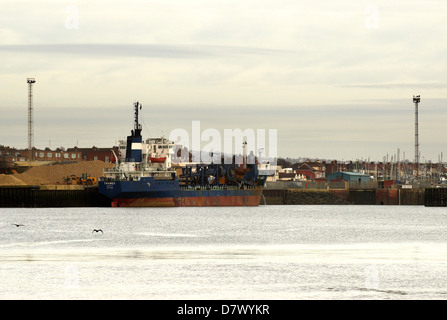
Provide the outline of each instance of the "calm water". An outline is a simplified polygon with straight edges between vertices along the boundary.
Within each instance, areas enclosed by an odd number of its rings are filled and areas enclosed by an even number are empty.
[[[98,208],[31,209],[0,208],[0,299],[286,299],[447,299],[447,209],[418,206],[260,206],[255,208]],[[100,229],[105,233],[92,233],[92,229]],[[25,225],[16,228],[15,223]]]

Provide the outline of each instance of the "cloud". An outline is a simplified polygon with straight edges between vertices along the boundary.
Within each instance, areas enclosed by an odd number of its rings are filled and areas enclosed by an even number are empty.
[[[383,154],[399,147],[410,155],[412,148],[413,113],[411,98],[413,94],[422,94],[420,118],[421,150],[435,158],[446,145],[439,130],[447,119],[445,95],[447,64],[447,44],[442,41],[447,31],[444,14],[447,3],[442,1],[407,0],[364,2],[356,0],[332,1],[296,1],[292,0],[262,1],[165,0],[161,1],[51,1],[5,0],[0,16],[0,59],[5,62],[0,65],[0,136],[6,143],[26,141],[27,77],[35,77],[36,142],[72,145],[76,139],[87,145],[106,145],[127,134],[132,125],[132,102],[138,100],[143,103],[146,124],[151,133],[189,127],[194,119],[201,121],[204,128],[278,128],[280,153],[291,156],[300,154],[344,158],[365,155],[380,159]],[[69,14],[66,9],[73,4],[79,11],[79,29],[68,29],[65,24]],[[377,27],[368,28],[365,24],[371,12],[366,10],[371,5],[377,8]]]
[[[202,45],[171,45],[149,44],[90,44],[43,44],[21,45],[0,45],[0,51],[27,54],[52,54],[75,55],[81,55],[93,57],[139,57],[148,58],[153,57],[157,58],[190,59],[212,58],[214,57],[248,55],[266,55],[291,54],[291,52],[266,48]]]
[[[447,88],[447,82],[443,83],[435,81],[437,82],[430,82],[408,83],[377,83],[363,84],[359,83],[339,85],[340,87],[353,88],[359,88],[380,89],[391,89],[402,88],[419,89],[417,90],[424,89],[442,89]]]

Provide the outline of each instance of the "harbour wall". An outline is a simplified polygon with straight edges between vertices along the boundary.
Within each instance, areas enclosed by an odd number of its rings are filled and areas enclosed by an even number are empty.
[[[326,189],[294,189],[272,190],[263,190],[266,205],[287,205],[291,204],[300,205],[318,205],[322,204],[331,205],[337,205],[339,204],[346,205],[350,204],[355,205],[425,205],[425,194],[424,189]]]
[[[428,188],[426,189],[425,190],[425,206],[434,206],[443,207],[447,206],[447,188]]]
[[[415,205],[438,206],[447,206],[447,188],[417,189],[296,189],[283,189],[279,190],[265,189],[259,205],[276,205]],[[0,207],[110,207],[111,203],[109,199],[99,193],[97,187],[77,186],[0,186]]]
[[[0,186],[0,207],[29,207],[33,208],[46,207],[103,207],[110,206],[110,200],[98,193],[98,188],[83,186],[68,186],[56,185],[54,186]]]

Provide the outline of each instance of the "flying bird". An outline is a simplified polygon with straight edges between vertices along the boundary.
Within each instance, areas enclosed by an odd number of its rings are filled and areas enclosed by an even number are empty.
[[[101,232],[102,233],[104,232],[100,229],[93,229],[92,233],[97,232],[95,233]]]
[[[23,226],[25,225],[19,224],[12,224],[15,225],[17,227]]]

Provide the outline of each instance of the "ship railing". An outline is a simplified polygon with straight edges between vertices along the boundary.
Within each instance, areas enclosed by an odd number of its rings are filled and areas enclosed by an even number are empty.
[[[112,182],[113,181],[138,181],[141,179],[137,177],[100,177],[100,181]]]
[[[173,179],[175,176],[175,171],[162,170],[152,171],[141,170],[128,172],[129,171],[117,169],[119,170],[117,170],[112,168],[105,168],[103,172],[107,178],[107,174],[110,174],[115,175],[115,177],[119,177],[127,175],[140,178],[141,177],[153,177],[157,178],[158,177],[161,179]]]

